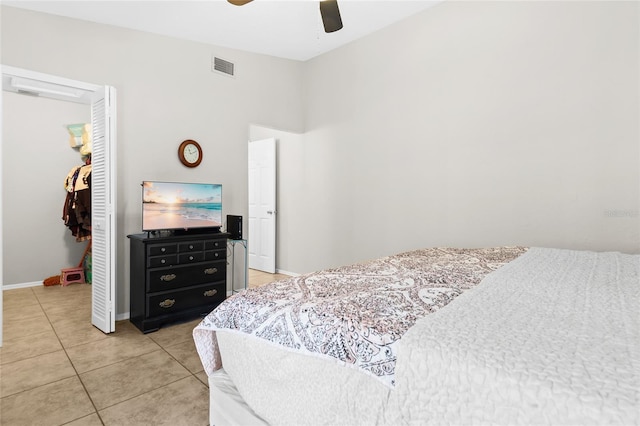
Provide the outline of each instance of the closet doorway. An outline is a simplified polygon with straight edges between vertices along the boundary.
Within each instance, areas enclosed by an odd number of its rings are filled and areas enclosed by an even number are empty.
[[[116,104],[115,91],[113,87],[92,84],[28,70],[7,66],[2,66],[3,91],[8,91],[87,105],[91,111],[92,145],[92,183],[91,188],[92,214],[92,324],[105,333],[115,332],[115,285],[116,243],[115,239],[116,225],[116,151]],[[2,296],[0,291],[0,347],[2,340]],[[3,205],[0,211],[0,222],[2,219],[2,209],[7,208]],[[0,277],[4,266],[0,261]],[[0,143],[0,154],[3,147]]]

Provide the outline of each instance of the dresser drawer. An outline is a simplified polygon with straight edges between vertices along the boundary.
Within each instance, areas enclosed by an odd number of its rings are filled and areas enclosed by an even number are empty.
[[[150,316],[154,316],[170,314],[199,306],[205,306],[221,302],[226,298],[225,289],[225,282],[213,284],[207,284],[178,291],[155,294],[147,296],[147,311]]]
[[[226,261],[218,261],[216,262],[207,262],[191,265],[187,265],[175,267],[160,268],[148,270],[147,289],[148,292],[164,291],[172,289],[204,283],[224,280],[226,277]]]
[[[177,253],[177,244],[173,243],[168,243],[164,244],[149,244],[147,247],[147,252],[148,256],[156,256],[170,254]]]
[[[178,245],[178,251],[181,253],[187,252],[202,251],[204,247],[204,242],[200,241],[199,242],[195,242],[181,243]]]
[[[214,260],[225,259],[226,257],[226,251],[224,250],[214,250],[212,251],[205,251],[204,254],[204,260]]]
[[[154,268],[155,267],[169,266],[174,265],[178,263],[178,256],[175,254],[171,255],[150,257],[148,259],[148,267]]]
[[[196,262],[200,262],[205,260],[203,252],[195,252],[191,253],[186,253],[182,254],[182,253],[178,254],[178,260],[179,264],[187,264]]]
[[[219,239],[218,240],[206,241],[205,240],[205,245],[204,249],[206,250],[225,249],[226,247],[226,239],[223,240]]]

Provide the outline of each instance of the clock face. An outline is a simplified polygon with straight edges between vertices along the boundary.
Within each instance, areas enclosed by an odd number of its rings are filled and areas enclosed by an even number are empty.
[[[184,156],[186,160],[190,163],[196,163],[199,158],[200,157],[198,149],[194,144],[187,144],[184,149]]]
[[[185,166],[190,167],[195,167],[199,165],[202,160],[202,148],[196,141],[192,140],[184,140],[180,145],[178,151],[178,155],[180,160]]]

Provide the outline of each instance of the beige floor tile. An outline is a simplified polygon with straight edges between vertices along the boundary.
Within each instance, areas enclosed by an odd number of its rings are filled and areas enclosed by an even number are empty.
[[[82,374],[80,377],[97,409],[99,410],[119,403],[187,377],[191,374],[168,354],[164,350],[160,350]]]
[[[197,373],[204,370],[200,359],[193,341],[190,341],[171,346],[165,347],[165,350],[172,356],[182,365],[192,373]]]
[[[52,314],[45,311],[48,318],[54,329],[59,330],[67,328],[72,328],[86,326],[91,325],[91,311],[81,312],[77,312],[70,314],[66,314],[62,313]]]
[[[64,348],[68,348],[89,343],[108,338],[110,336],[104,333],[91,324],[90,321],[83,321],[79,323],[75,321],[57,323],[53,326],[58,337]]]
[[[115,325],[116,329],[116,333],[124,333],[124,332],[137,334],[137,335],[141,334],[141,331],[133,324],[128,320],[122,320],[120,321],[116,321]]]
[[[119,425],[190,426],[208,425],[208,407],[209,399],[207,387],[192,375],[179,381],[100,411],[99,412],[105,426]]]
[[[47,313],[56,313],[56,310],[64,312],[66,311],[67,314],[78,312],[82,312],[90,314],[92,309],[91,304],[92,302],[90,298],[84,299],[78,299],[75,304],[69,304],[69,301],[62,301],[58,304],[50,305],[42,304],[43,309]]]
[[[279,274],[271,274],[260,271],[250,269],[248,277],[249,284],[249,288],[257,287],[280,279],[291,278],[287,275]]]
[[[127,332],[119,333],[116,332],[103,339],[93,342],[72,347],[66,350],[68,355],[79,374],[116,363],[154,351],[160,348],[157,344],[143,334]]]
[[[12,339],[18,337],[36,334],[52,330],[51,325],[42,311],[41,313],[22,319],[13,318],[6,320],[3,319],[3,339]]]
[[[76,375],[75,371],[63,350],[55,352],[34,357],[2,365],[2,380],[0,384],[0,395],[3,397],[11,395],[64,379]]]
[[[38,301],[31,287],[27,288],[23,288],[19,289],[7,290],[3,292],[3,304],[8,307],[9,306],[20,306],[37,305]]]
[[[99,417],[97,413],[94,413],[89,415],[68,423],[65,423],[65,426],[103,426],[103,424]]]
[[[194,375],[208,388],[209,384],[208,383],[208,377],[204,370]]]
[[[9,290],[4,293],[4,347],[0,349],[0,395],[4,396],[1,401],[0,424],[67,424],[76,426],[121,425],[208,425],[208,381],[193,343],[192,331],[201,319],[163,327],[156,332],[145,335],[127,320],[116,322],[116,332],[106,335],[91,325],[91,285],[73,284],[66,287],[56,286]],[[250,269],[248,286],[253,287],[289,277],[281,274],[270,274]],[[85,387],[98,407],[103,407],[98,415]],[[48,353],[38,353],[47,349],[49,343],[56,351]],[[67,356],[60,349],[60,342],[66,350]],[[76,374],[81,373],[82,383]]]
[[[13,362],[61,350],[62,348],[61,344],[53,330],[48,330],[44,332],[30,335],[16,337],[9,339],[4,339],[2,350],[2,358],[1,363],[4,364]]]
[[[5,322],[14,321],[22,321],[32,319],[37,317],[46,320],[46,316],[42,307],[38,304],[29,305],[21,306],[13,304],[7,306],[3,306],[3,318]]]
[[[18,320],[27,319],[43,313],[42,307],[38,304],[31,304],[22,306],[14,304],[8,305],[5,304],[3,307],[3,317],[4,321],[13,320]]]
[[[77,376],[69,378],[52,383],[10,396],[2,398],[0,402],[1,419],[2,425],[61,425],[96,412]]]
[[[181,343],[193,342],[192,330],[201,322],[200,318],[194,320],[186,322],[173,324],[161,327],[158,331],[146,334],[148,337],[163,347],[172,346]]]
[[[91,309],[89,308],[73,311],[69,310],[47,311],[45,308],[45,313],[53,326],[60,325],[64,325],[73,322],[79,325],[83,324],[91,324]]]
[[[67,286],[58,285],[54,286],[42,286],[32,287],[33,290],[37,297],[42,300],[52,300],[56,297],[64,297],[68,298],[71,294],[75,295],[86,294],[91,294],[91,285],[87,284],[78,284],[74,283]]]
[[[40,303],[45,311],[64,310],[68,311],[68,313],[74,312],[80,310],[84,310],[91,311],[91,293],[83,294],[76,294],[70,293],[49,298],[47,295],[39,298]]]

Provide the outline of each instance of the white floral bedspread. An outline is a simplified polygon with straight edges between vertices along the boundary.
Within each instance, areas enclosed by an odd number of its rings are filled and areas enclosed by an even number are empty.
[[[311,355],[330,358],[377,378],[391,388],[395,385],[395,371],[398,343],[405,332],[421,318],[442,308],[467,289],[474,287],[490,272],[511,261],[526,251],[522,246],[477,249],[434,248],[417,250],[386,257],[367,262],[318,272],[275,282],[231,296],[207,316],[193,331],[196,347],[207,375],[222,367],[215,332],[222,329],[245,333],[295,351]]]

